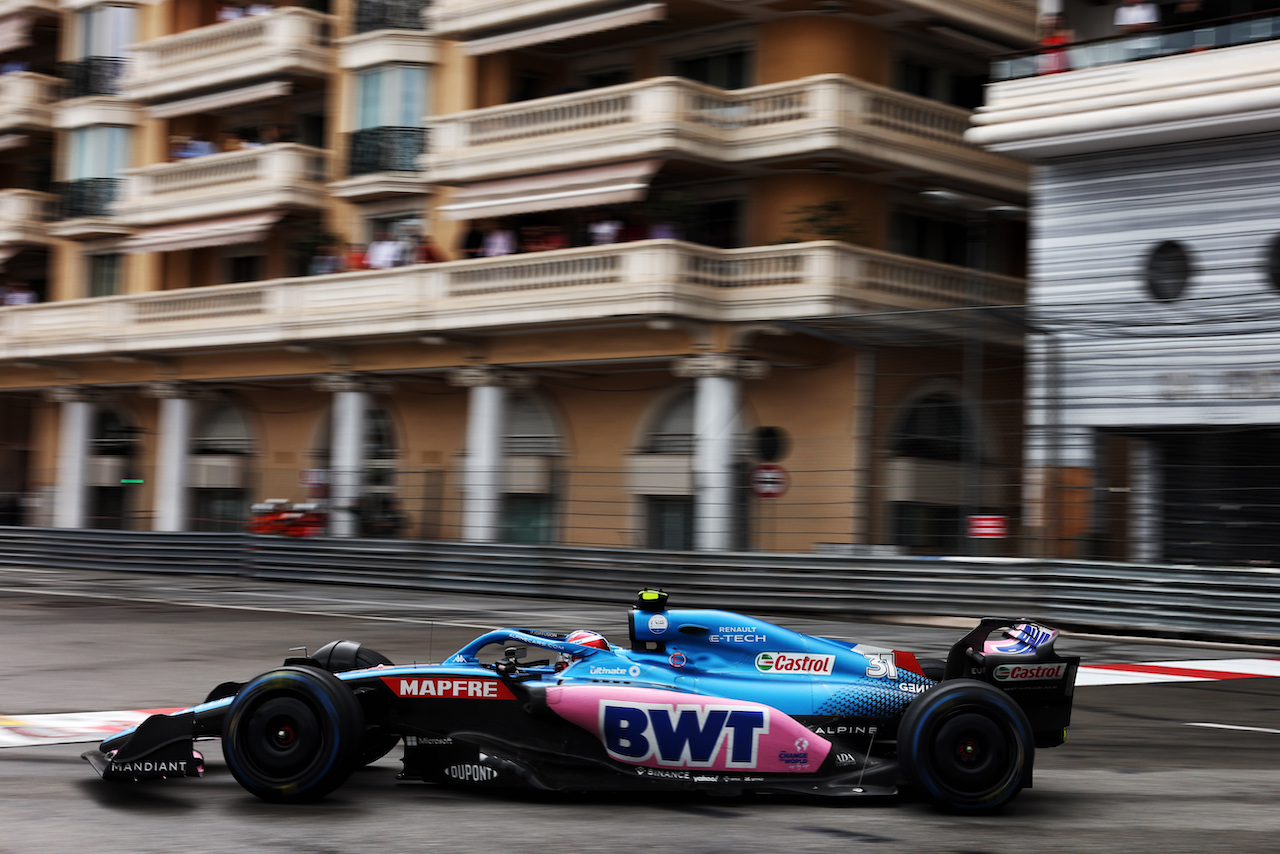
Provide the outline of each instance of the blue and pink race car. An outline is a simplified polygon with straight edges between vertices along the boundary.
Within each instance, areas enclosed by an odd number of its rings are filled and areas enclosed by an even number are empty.
[[[1028,619],[987,618],[952,647],[946,660],[919,659],[911,653],[798,633],[755,618],[718,610],[669,608],[663,591],[644,590],[629,614],[630,648],[615,646],[593,632],[556,633],[512,628],[484,633],[439,664],[399,666],[351,641],[337,641],[246,682],[220,684],[201,705],[149,718],[83,754],[106,780],[121,781],[198,776],[203,767],[196,740],[219,737],[228,768],[245,789],[270,802],[304,802],[321,798],[342,784],[355,769],[404,744],[402,779],[469,787],[523,787],[554,791],[689,790],[721,793],[773,792],[836,796],[894,795],[905,784],[947,810],[970,811],[999,808],[1032,783],[1034,750],[1063,743],[1079,658],[1055,652],[1056,631]]]

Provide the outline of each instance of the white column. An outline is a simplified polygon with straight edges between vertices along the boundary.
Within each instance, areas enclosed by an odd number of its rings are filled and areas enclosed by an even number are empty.
[[[360,499],[363,484],[365,415],[368,408],[368,392],[349,389],[336,391],[333,396],[330,474],[330,535],[337,537],[353,537],[359,533],[356,514],[351,510]]]
[[[696,378],[694,419],[695,549],[706,551],[720,551],[734,548],[734,529],[740,523],[735,493],[745,485],[739,483],[734,468],[738,450],[737,444],[741,429],[739,396],[741,378],[762,378],[767,371],[767,364],[720,354],[707,354],[682,360],[672,367],[676,375]]]
[[[184,395],[184,389],[175,383],[156,383],[146,391],[150,396],[159,398],[159,428],[156,469],[154,475],[153,531],[187,531],[190,499],[189,454],[196,402]]]
[[[532,381],[531,377],[484,367],[458,369],[449,375],[450,384],[469,388],[464,487],[462,538],[471,542],[494,542],[500,539],[504,456],[505,413],[508,389],[512,387],[528,387]]]
[[[50,397],[60,403],[60,425],[57,461],[57,481],[54,498],[53,525],[60,528],[83,528],[86,520],[88,492],[88,453],[95,408],[90,392],[81,389],[68,388],[54,390]]]

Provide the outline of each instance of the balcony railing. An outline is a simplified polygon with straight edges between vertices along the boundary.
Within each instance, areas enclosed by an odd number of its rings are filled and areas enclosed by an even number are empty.
[[[190,90],[238,84],[242,81],[280,74],[326,76],[332,64],[331,16],[299,7],[281,7],[266,15],[252,16],[215,24],[144,42],[134,47],[135,61],[121,83],[122,93],[132,99],[145,101],[174,96]]]
[[[0,244],[23,244],[48,242],[47,223],[56,217],[59,198],[52,194],[20,189],[0,190]]]
[[[388,172],[418,172],[420,168],[418,159],[425,149],[426,129],[410,127],[376,127],[359,130],[349,134],[348,175],[354,176]]]
[[[118,178],[87,178],[67,182],[55,183],[53,191],[62,198],[57,217],[64,220],[87,218],[108,217],[114,215],[113,204],[118,197],[122,180]]]
[[[23,128],[47,130],[52,127],[52,106],[59,98],[63,81],[57,78],[30,72],[0,74],[0,130]]]
[[[314,339],[357,328],[362,336],[416,334],[457,328],[500,327],[635,315],[658,314],[731,321],[762,321],[887,311],[968,306],[979,283],[987,304],[1021,304],[1024,281],[832,242],[819,242],[723,250],[664,239],[521,255],[95,299],[0,310],[0,359],[83,355],[124,350],[134,352],[175,347],[215,347]]]
[[[432,149],[425,159],[429,179],[438,183],[466,182],[512,174],[619,160],[666,156],[682,152],[701,159],[712,157],[725,162],[745,162],[804,156],[855,156],[899,167],[930,167],[939,174],[955,174],[958,169],[970,169],[983,182],[1020,188],[1025,178],[1022,168],[964,142],[971,114],[963,109],[838,75],[819,76],[735,91],[722,90],[679,78],[663,78],[487,108],[441,117],[432,122]]]
[[[545,21],[559,21],[587,16],[617,8],[619,3],[608,0],[435,0],[430,9],[431,28],[446,38],[470,38],[486,31]],[[960,23],[970,27],[1030,43],[1035,40],[1036,0],[885,0],[881,5],[895,5],[938,20]]]
[[[1051,71],[1073,71],[1181,54],[1280,39],[1280,16],[1273,12],[1228,18],[1193,25],[1159,28],[1132,35],[1087,41],[1046,50],[1039,49],[1026,51],[998,58],[992,64],[991,79],[998,81],[1031,77]]]
[[[358,0],[356,8],[355,32],[359,34],[384,29],[404,29],[419,30],[427,28],[422,12],[430,5],[430,0]]]
[[[262,147],[237,150],[127,170],[127,192],[116,207],[122,219],[132,225],[143,225],[280,208],[323,206],[328,157],[327,151],[293,143],[279,143]]]
[[[120,93],[119,82],[126,70],[129,60],[116,57],[89,57],[76,61],[62,62],[58,64],[59,74],[66,82],[65,98],[71,98],[105,95],[116,95]]]

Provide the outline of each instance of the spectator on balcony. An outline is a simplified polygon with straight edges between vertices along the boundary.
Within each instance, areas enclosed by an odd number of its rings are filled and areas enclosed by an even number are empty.
[[[243,140],[233,133],[223,131],[216,134],[215,139],[215,145],[218,150],[223,151],[231,151],[238,150],[244,147]]]
[[[247,8],[247,15],[252,16],[258,16],[268,14],[276,10],[274,4],[259,2],[253,2]]]
[[[316,252],[309,265],[309,275],[321,275],[339,272],[343,270],[343,260],[335,245],[327,243],[317,247]]]
[[[423,235],[421,238],[417,247],[416,260],[417,263],[432,263],[443,262],[449,260],[441,249],[435,244],[431,235]]]
[[[184,152],[190,141],[190,136],[181,134],[174,134],[169,137],[169,160],[172,161],[183,159],[187,156]]]
[[[33,304],[39,301],[37,294],[25,283],[17,280],[9,280],[3,291],[3,305],[12,306]]]
[[[366,269],[366,253],[364,247],[357,243],[348,243],[346,249],[344,256],[344,269],[349,271],[354,270]]]
[[[376,233],[376,239],[369,245],[365,259],[365,266],[370,269],[385,269],[401,265],[403,261],[405,247],[401,241],[391,238],[387,231],[383,230]]]
[[[241,3],[230,0],[221,4],[217,12],[216,19],[219,22],[234,20],[244,17],[247,12]]]
[[[509,229],[498,227],[492,227],[485,232],[483,249],[481,253],[483,257],[496,257],[513,254],[517,251],[517,247],[515,233]]]
[[[609,215],[602,215],[588,226],[592,245],[604,245],[618,242],[619,236],[623,229],[624,225],[620,219]]]
[[[1140,0],[1125,0],[1116,10],[1114,16],[1114,26],[1123,33],[1137,33],[1157,27],[1160,23],[1160,11],[1157,4]]]
[[[1048,14],[1042,17],[1041,26],[1040,52],[1037,59],[1037,74],[1049,74],[1067,71],[1070,67],[1068,56],[1063,47],[1075,41],[1074,33],[1066,27],[1065,18],[1060,14]]]
[[[199,157],[217,153],[218,147],[212,142],[197,134],[191,136],[182,148],[178,156],[185,159]]]

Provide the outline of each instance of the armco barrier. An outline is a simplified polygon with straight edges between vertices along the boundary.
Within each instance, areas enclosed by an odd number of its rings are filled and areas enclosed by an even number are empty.
[[[1262,568],[1204,567],[1007,559],[860,557],[820,554],[693,553],[648,550],[384,540],[297,539],[236,534],[157,533],[0,527],[0,564],[108,571],[241,574],[263,579],[384,586],[431,591],[516,595],[624,604],[643,586],[662,586],[684,603],[760,613],[938,616],[1029,615],[1066,627],[1118,632],[1280,642],[1280,572]]]

